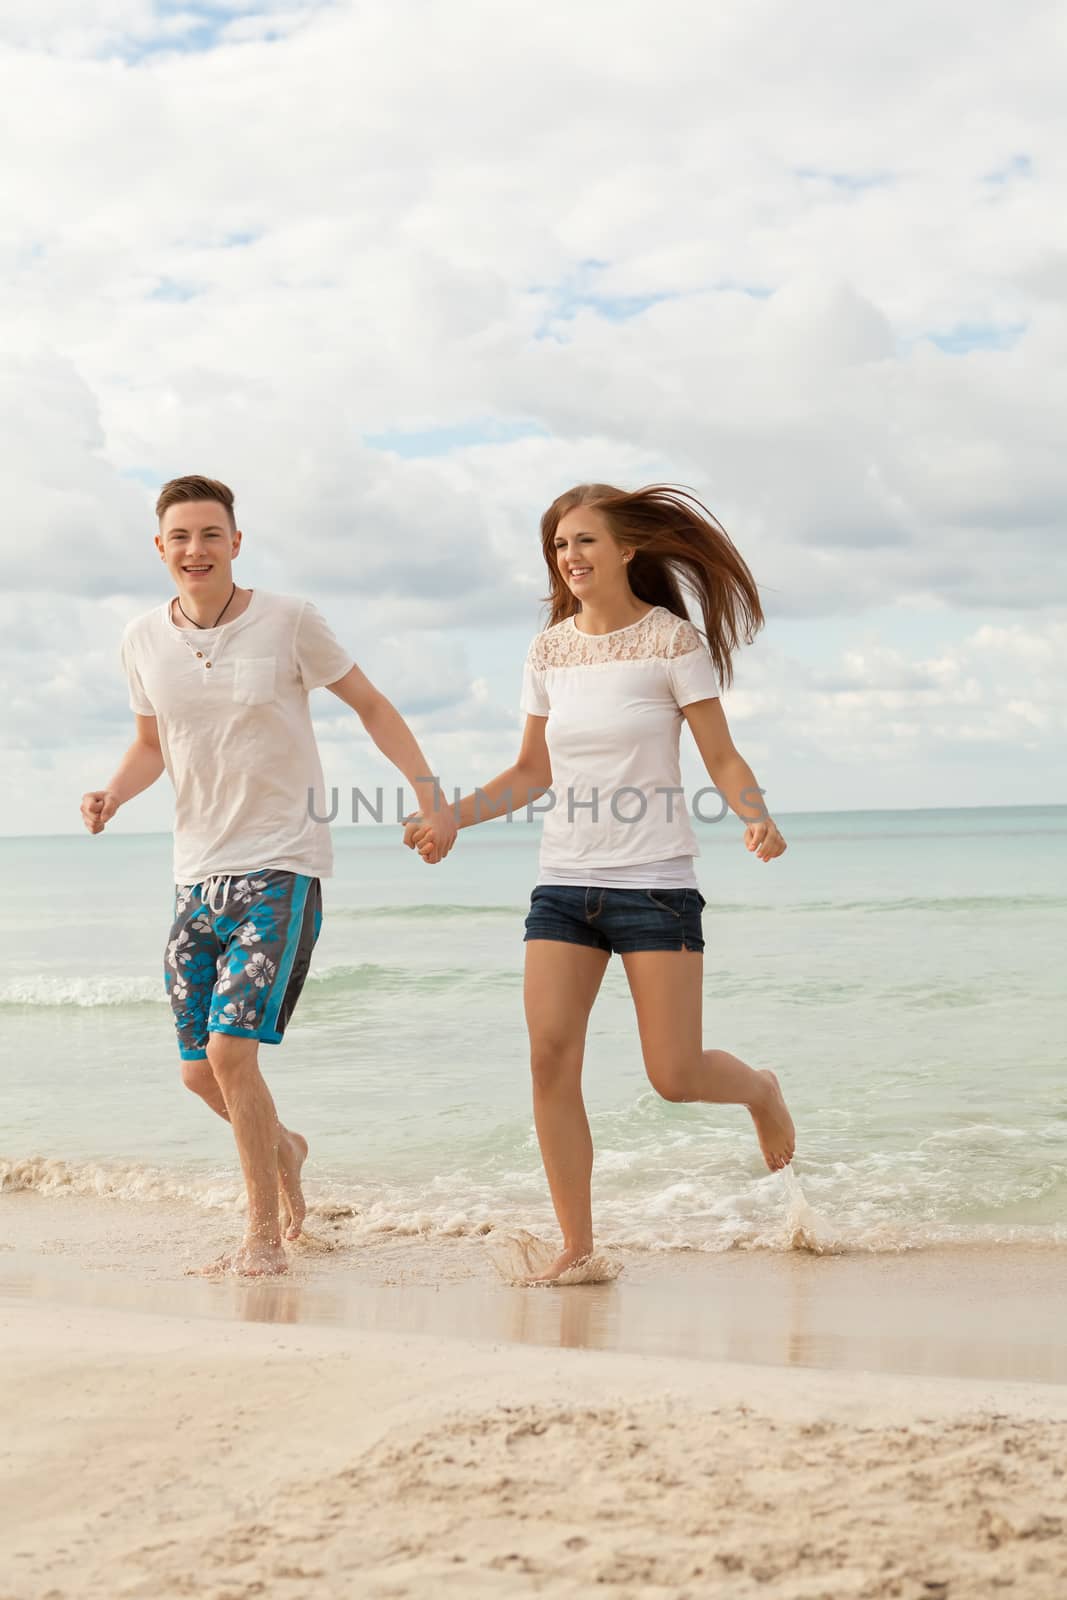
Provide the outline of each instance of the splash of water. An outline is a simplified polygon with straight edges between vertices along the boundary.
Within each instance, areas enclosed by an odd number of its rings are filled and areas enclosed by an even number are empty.
[[[502,1279],[509,1284],[530,1284],[542,1276],[550,1267],[558,1254],[558,1248],[527,1230],[521,1229],[505,1233],[494,1233],[487,1238],[486,1249],[491,1262]],[[550,1283],[562,1286],[603,1283],[615,1280],[622,1270],[622,1263],[605,1252],[595,1251],[553,1279]]]
[[[786,1214],[783,1243],[786,1249],[817,1254],[839,1253],[846,1248],[845,1243],[835,1231],[829,1221],[814,1209],[807,1200],[792,1163],[781,1171],[786,1199]]]

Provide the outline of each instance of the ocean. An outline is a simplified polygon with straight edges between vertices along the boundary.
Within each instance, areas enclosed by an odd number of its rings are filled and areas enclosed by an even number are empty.
[[[735,821],[697,827],[705,910],[705,1042],[777,1071],[798,1126],[795,1179],[829,1249],[878,1251],[960,1243],[1067,1242],[1067,994],[1067,806],[803,814],[779,818],[790,850],[771,865],[748,856]],[[462,1237],[515,1228],[555,1237],[532,1124],[522,1003],[523,917],[536,872],[537,829],[517,820],[464,833],[446,863],[430,869],[401,847],[396,827],[335,828],[336,866],[311,975],[284,1045],[261,1053],[283,1119],[311,1141],[307,1190],[314,1214],[346,1218],[350,1236]],[[2,840],[0,1187],[113,1196],[118,1203],[181,1198],[209,1210],[235,1206],[242,1191],[229,1129],[182,1087],[161,970],[172,900],[169,837],[113,834]],[[647,1086],[622,965],[613,960],[590,1025],[584,1084],[596,1151],[593,1206],[601,1245],[644,1251],[783,1250],[795,1242],[796,1184],[764,1169],[747,1115],[741,1109],[665,1104]]]

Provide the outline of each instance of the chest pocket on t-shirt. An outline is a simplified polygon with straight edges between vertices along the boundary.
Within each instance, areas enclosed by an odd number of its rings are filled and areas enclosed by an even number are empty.
[[[239,659],[234,662],[233,697],[236,702],[247,705],[254,705],[268,702],[274,698],[275,688],[276,656],[256,658]]]

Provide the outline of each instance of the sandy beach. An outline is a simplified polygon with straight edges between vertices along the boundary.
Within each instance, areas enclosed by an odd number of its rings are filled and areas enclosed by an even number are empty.
[[[266,1326],[6,1304],[2,1316],[5,1427],[2,1595],[8,1600],[135,1595],[386,1597],[612,1593],[619,1596],[950,1597],[969,1600],[1011,1592],[1031,1600],[1060,1600],[1067,1583],[1064,1458],[1067,1396],[1042,1389],[810,1373],[373,1335],[348,1330]]]
[[[167,1238],[168,1213],[65,1200],[5,1196],[8,1246],[0,1253],[0,1365],[4,1423],[0,1600],[95,1600],[106,1596],[303,1597],[431,1600],[439,1594],[655,1597],[769,1596],[776,1600],[1023,1598],[1061,1600],[1067,1589],[1067,1392],[1058,1252],[823,1260],[795,1256],[631,1262],[617,1283],[566,1290],[517,1289],[499,1281],[475,1240],[446,1246],[384,1240],[347,1261],[323,1249],[295,1254],[290,1281],[271,1284],[203,1283],[148,1260]],[[796,1336],[797,1308],[807,1307],[808,1343]]]

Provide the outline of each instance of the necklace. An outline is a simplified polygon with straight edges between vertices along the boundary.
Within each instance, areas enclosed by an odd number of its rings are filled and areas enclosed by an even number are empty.
[[[226,603],[220,612],[214,623],[209,626],[213,628],[217,626],[231,603],[236,591],[236,584],[234,583]],[[177,603],[181,613],[191,625],[202,630],[208,625],[202,625],[196,622],[185,613],[179,597]]]

